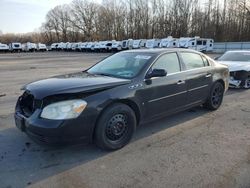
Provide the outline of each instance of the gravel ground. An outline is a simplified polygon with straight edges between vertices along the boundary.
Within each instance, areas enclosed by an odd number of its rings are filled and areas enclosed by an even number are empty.
[[[199,107],[170,116],[138,127],[137,131],[131,143],[119,151],[109,152],[102,151],[93,145],[72,146],[60,148],[53,148],[37,145],[15,127],[13,117],[14,108],[17,98],[21,93],[19,89],[24,84],[40,79],[55,75],[83,70],[99,60],[107,56],[107,54],[61,53],[57,52],[43,53],[0,54],[0,176],[0,187],[8,188],[29,186],[34,187],[108,187],[185,187],[226,187],[250,187],[250,90],[229,90],[226,94],[223,104],[219,110],[211,112]]]

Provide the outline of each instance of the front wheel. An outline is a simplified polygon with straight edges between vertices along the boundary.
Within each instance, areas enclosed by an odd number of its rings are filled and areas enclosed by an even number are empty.
[[[217,110],[220,106],[223,100],[224,92],[224,87],[222,83],[220,82],[216,82],[212,87],[210,93],[210,94],[207,100],[204,105],[207,108],[211,110]]]
[[[126,145],[131,139],[136,128],[136,117],[134,111],[128,106],[124,104],[114,104],[104,111],[99,120],[96,127],[95,132],[94,138],[96,145],[103,149],[110,150],[114,150],[119,149]]]

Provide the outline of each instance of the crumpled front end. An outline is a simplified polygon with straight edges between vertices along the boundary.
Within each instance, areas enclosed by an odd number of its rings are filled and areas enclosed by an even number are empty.
[[[241,70],[239,71],[232,71],[230,72],[229,87],[234,88],[250,88],[250,71]]]

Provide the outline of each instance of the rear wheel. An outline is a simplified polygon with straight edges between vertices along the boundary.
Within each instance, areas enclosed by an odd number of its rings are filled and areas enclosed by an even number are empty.
[[[212,87],[210,93],[210,94],[205,104],[203,105],[207,108],[211,110],[217,110],[220,106],[223,100],[224,91],[224,87],[222,83],[220,82],[216,82]]]
[[[110,150],[115,150],[121,148],[127,144],[131,139],[136,128],[136,119],[134,111],[128,106],[124,104],[114,104],[104,111],[104,112],[101,116],[97,124],[95,131],[94,139],[97,146],[103,149]]]

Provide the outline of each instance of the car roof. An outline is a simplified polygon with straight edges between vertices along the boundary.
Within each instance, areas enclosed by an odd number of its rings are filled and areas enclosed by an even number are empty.
[[[188,52],[201,53],[199,52],[191,49],[177,48],[155,48],[151,49],[137,49],[122,51],[126,53],[129,52],[133,52],[146,53],[150,53],[161,54],[167,52],[179,52],[181,51]]]

